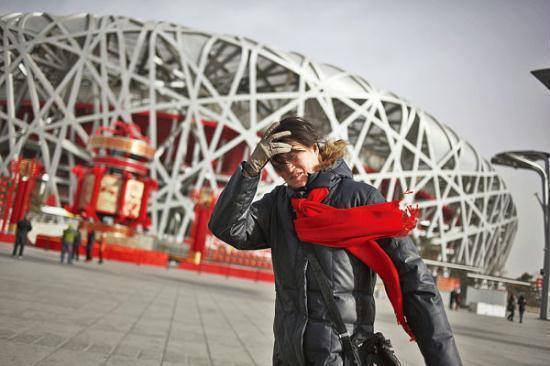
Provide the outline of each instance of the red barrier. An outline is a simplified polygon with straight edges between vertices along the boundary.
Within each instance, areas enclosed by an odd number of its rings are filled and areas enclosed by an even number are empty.
[[[207,249],[205,260],[208,262],[213,262],[228,265],[233,264],[243,266],[251,267],[252,270],[264,269],[272,272],[272,262],[270,256],[263,255],[258,251],[243,251],[235,250],[218,241]]]
[[[0,242],[3,242],[7,244],[14,244],[15,240],[15,236],[14,234],[2,233],[0,231]]]
[[[274,276],[271,270],[271,261],[267,266],[265,262],[261,267],[268,269],[263,271],[261,268],[245,268],[233,266],[228,264],[214,263],[201,263],[197,265],[192,263],[182,262],[179,264],[178,268],[186,270],[190,270],[202,273],[221,275],[228,277],[241,278],[255,281],[274,282]],[[139,265],[143,264],[163,267],[167,267],[168,257],[167,253],[156,251],[152,251],[136,248],[127,247],[114,244],[108,244],[104,252],[104,259],[135,263]],[[60,251],[61,249],[61,238],[42,235],[37,235],[35,246],[42,249]],[[220,259],[228,261],[225,263],[237,263],[243,259],[236,260],[239,254],[244,254],[246,258],[250,253],[242,252],[238,252],[222,255],[221,250],[218,254]],[[92,257],[98,257],[99,253],[97,242],[92,249]],[[79,255],[85,257],[85,240],[79,248]]]
[[[153,251],[113,244],[107,244],[102,257],[106,260],[113,260],[132,263],[156,266],[166,267],[168,262],[168,254],[160,251]],[[61,249],[61,238],[42,235],[37,235],[35,246],[42,249],[60,251]],[[92,256],[96,257],[100,256],[97,242],[92,249]],[[79,249],[79,253],[81,256],[85,256],[85,242],[84,240]]]
[[[274,282],[274,276],[273,272],[249,268],[241,268],[229,265],[206,263],[202,262],[197,265],[193,263],[181,262],[178,268],[188,270],[192,270],[201,273],[201,272],[229,277],[234,277],[247,279],[257,281],[270,282]]]

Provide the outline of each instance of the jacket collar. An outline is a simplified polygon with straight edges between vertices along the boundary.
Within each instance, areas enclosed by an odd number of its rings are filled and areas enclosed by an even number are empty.
[[[287,186],[287,195],[291,197],[296,196],[306,196],[313,188],[325,187],[331,190],[343,179],[348,178],[352,178],[352,173],[350,169],[343,159],[338,159],[331,168],[311,174],[309,174],[306,186],[298,189],[295,189]]]

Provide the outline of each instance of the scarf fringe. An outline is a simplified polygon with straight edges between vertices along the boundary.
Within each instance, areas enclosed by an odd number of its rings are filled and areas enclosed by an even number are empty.
[[[397,321],[397,324],[403,328],[405,332],[409,335],[410,339],[408,340],[411,342],[415,342],[416,340],[416,338],[412,330],[407,322],[403,316],[402,320],[397,313],[394,313],[396,317]]]

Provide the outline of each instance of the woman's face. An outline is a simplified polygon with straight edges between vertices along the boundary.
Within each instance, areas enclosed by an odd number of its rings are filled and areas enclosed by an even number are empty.
[[[292,152],[277,155],[273,157],[271,162],[278,175],[282,177],[291,188],[299,188],[303,187],[307,184],[308,174],[316,172],[319,168],[319,150],[317,146],[308,147],[296,142],[291,142],[292,148]]]

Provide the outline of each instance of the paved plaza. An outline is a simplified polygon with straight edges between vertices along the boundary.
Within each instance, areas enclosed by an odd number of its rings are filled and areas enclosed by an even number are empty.
[[[0,244],[0,365],[226,365],[271,365],[272,325],[274,306],[274,285],[185,271],[112,262],[102,264],[78,262],[71,266],[58,264],[58,253],[28,247],[22,260],[11,258],[11,245]],[[528,314],[524,324],[512,323],[502,319],[474,315],[465,311],[448,312],[465,365],[550,365],[550,322],[538,321],[535,314]],[[397,325],[388,301],[378,299],[376,328],[391,338],[404,365],[423,365],[422,359],[416,345],[408,341],[404,332]]]

